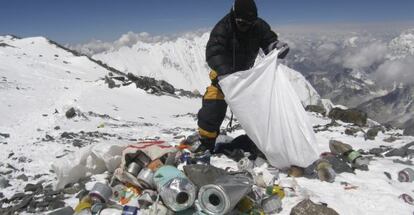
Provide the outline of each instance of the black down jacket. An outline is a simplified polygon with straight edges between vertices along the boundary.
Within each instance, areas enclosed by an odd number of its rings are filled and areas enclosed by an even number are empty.
[[[206,59],[210,68],[216,71],[219,75],[230,74],[239,71],[248,69],[252,67],[257,56],[260,48],[267,54],[268,50],[267,49],[270,44],[278,40],[277,34],[273,32],[268,24],[262,19],[258,18],[254,25],[246,32],[238,32],[234,19],[234,14],[230,12],[216,24],[210,35],[206,50]]]

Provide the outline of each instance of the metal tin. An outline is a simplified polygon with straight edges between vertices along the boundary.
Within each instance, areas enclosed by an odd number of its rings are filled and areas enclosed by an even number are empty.
[[[158,169],[162,166],[164,165],[162,161],[159,159],[155,159],[157,160],[154,160],[148,164],[147,168],[151,169],[152,171],[156,171]]]
[[[147,156],[147,155],[140,151],[140,152],[137,153],[136,158],[138,160],[142,162],[144,167],[145,167],[152,161],[150,157]]]
[[[157,197],[157,193],[155,191],[151,190],[144,190],[140,196],[138,198],[138,203],[140,208],[147,208],[152,205],[155,201]]]
[[[152,188],[154,187],[154,183],[153,179],[154,173],[151,169],[147,168],[145,168],[141,170],[138,175],[137,178],[140,184],[145,188]]]
[[[414,180],[414,170],[410,168],[406,168],[402,170],[398,173],[398,180],[401,182],[413,182]]]
[[[124,206],[123,208],[122,215],[136,215],[138,214],[138,210],[140,210],[136,207],[132,206]]]
[[[410,195],[403,193],[405,194],[400,195],[399,198],[400,198],[407,203],[411,205],[414,205],[414,201],[413,197],[410,196]]]
[[[242,198],[252,190],[252,184],[251,180],[247,177],[241,176],[221,176],[216,180],[214,184],[204,185],[206,186],[201,187],[198,196],[199,203],[202,210],[206,213],[212,215],[226,214],[232,210]]]
[[[237,165],[239,169],[239,170],[248,171],[252,171],[254,167],[254,163],[246,157],[242,158],[237,164]]]
[[[185,176],[185,174],[173,166],[165,165],[160,168],[155,172],[154,177],[154,183],[165,205],[169,208],[174,211],[182,211],[187,209],[191,207],[195,200],[196,192],[196,188],[194,184]]]
[[[139,173],[142,169],[143,168],[142,164],[140,164],[137,162],[132,162],[128,165],[127,172],[128,172],[134,176],[137,177]]]
[[[262,200],[262,208],[265,214],[272,214],[280,212],[282,209],[282,204],[281,200],[278,195],[274,195]]]
[[[97,182],[89,193],[89,197],[91,198],[93,202],[99,202],[104,203],[108,202],[108,201],[112,195],[112,190],[110,186],[109,188],[109,185],[99,182]]]

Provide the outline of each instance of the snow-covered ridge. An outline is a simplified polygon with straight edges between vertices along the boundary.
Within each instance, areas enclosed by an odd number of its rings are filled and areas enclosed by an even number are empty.
[[[130,47],[126,46],[120,48],[94,55],[92,58],[99,60],[125,73],[130,72],[139,75],[153,77],[157,79],[165,80],[176,87],[192,91],[197,90],[202,93],[210,83],[208,76],[210,70],[205,60],[205,49],[209,37],[209,33],[205,33],[200,36],[196,35],[182,37],[175,40],[153,43],[139,41]],[[297,71],[289,69],[289,77],[296,91],[301,98],[304,105],[315,104],[320,104],[320,96],[307,80]]]

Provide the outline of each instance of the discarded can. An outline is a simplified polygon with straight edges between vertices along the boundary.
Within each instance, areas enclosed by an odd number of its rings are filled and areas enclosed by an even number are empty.
[[[336,175],[336,174],[332,167],[330,163],[325,160],[319,160],[316,167],[317,174],[319,179],[322,181],[330,182],[330,183],[334,182]]]
[[[158,192],[162,199],[165,205],[174,211],[181,211],[186,209],[192,206],[195,200],[196,190],[195,186],[185,175],[185,174],[173,166],[165,165],[158,169],[155,173],[153,179]]]
[[[99,215],[104,208],[105,208],[105,204],[103,203],[96,203],[92,205],[91,210],[91,214],[94,215]]]
[[[112,195],[112,188],[108,185],[103,183],[97,182],[89,193],[89,197],[90,197],[93,203],[107,203],[109,199]]]
[[[147,168],[155,172],[157,169],[164,165],[162,161],[159,159],[155,159],[157,160],[154,160],[148,164]]]
[[[180,157],[180,162],[186,164],[186,165],[190,165],[191,163],[191,153],[187,152],[183,152]]]
[[[125,206],[124,205],[123,210],[121,215],[136,215],[138,214],[138,210],[140,210],[136,207],[132,206]]]
[[[246,171],[251,171],[253,169],[254,165],[254,163],[246,157],[242,158],[237,164],[237,165],[239,169],[239,170]]]
[[[145,167],[152,161],[150,157],[149,157],[144,153],[141,151],[139,151],[136,155],[136,159],[143,163],[144,168]]]
[[[402,199],[405,201],[405,202],[411,205],[414,205],[414,200],[410,195],[406,194],[403,194],[398,197]]]
[[[211,155],[210,151],[207,150],[206,152],[200,155],[194,155],[196,156],[192,159],[191,163],[199,164],[203,164],[208,165],[210,164],[211,156]]]
[[[406,168],[402,170],[398,173],[398,180],[401,182],[413,182],[414,180],[414,170],[410,168]]]
[[[151,190],[144,190],[140,196],[138,198],[138,203],[140,208],[147,208],[152,205],[155,201],[157,197],[157,193],[155,191]]]
[[[250,211],[254,209],[255,205],[255,203],[250,197],[246,196],[240,200],[236,206],[237,210],[244,214],[246,214]]]
[[[198,199],[201,209],[206,213],[212,215],[226,214],[232,210],[242,198],[252,190],[252,183],[250,178],[241,176],[222,176],[217,179],[213,184],[206,185],[201,187],[198,195]]]
[[[147,168],[145,168],[141,170],[138,175],[137,178],[139,182],[143,187],[144,188],[153,188],[154,186],[153,178],[154,174],[154,173],[151,169]]]
[[[282,203],[281,199],[278,195],[274,195],[272,196],[271,196],[262,200],[262,203],[261,203],[263,211],[266,214],[271,214],[280,212],[282,209]]]
[[[266,194],[269,195],[275,195],[279,196],[280,199],[283,199],[285,197],[285,193],[282,187],[278,185],[273,185],[275,186],[270,186],[266,187]]]
[[[136,177],[143,167],[142,164],[137,163],[139,162],[132,162],[128,165],[127,172],[128,172],[134,176]]]

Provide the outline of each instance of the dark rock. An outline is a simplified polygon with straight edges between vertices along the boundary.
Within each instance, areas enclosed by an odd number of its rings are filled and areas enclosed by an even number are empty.
[[[42,190],[43,188],[42,184],[38,183],[39,184],[30,184],[30,183],[26,185],[24,189],[25,192],[38,192]]]
[[[77,139],[73,140],[73,142],[73,144],[72,142],[73,146],[78,147],[82,147],[83,146],[83,142],[81,140]]]
[[[65,202],[64,202],[61,200],[55,200],[57,201],[53,201],[49,204],[48,209],[49,210],[53,210],[64,207],[65,206]]]
[[[105,83],[107,83],[109,88],[111,89],[116,87],[120,87],[120,85],[117,85],[114,80],[110,78],[107,76],[105,76]]]
[[[12,210],[17,212],[18,211],[28,206],[31,201],[32,201],[33,197],[34,196],[25,196],[21,202],[14,206],[13,205],[13,209]]]
[[[365,126],[367,121],[367,119],[368,117],[366,113],[356,109],[351,109],[345,110],[338,108],[333,108],[329,113],[329,118],[337,120],[340,120],[347,123],[353,123],[359,126]]]
[[[60,130],[60,126],[56,126],[55,128],[54,126],[54,130]]]
[[[112,79],[113,79],[124,82],[126,79],[125,77],[120,76],[118,77],[112,77]]]
[[[42,141],[48,142],[56,140],[53,138],[53,137],[47,134],[46,134],[44,138],[42,138]]]
[[[41,208],[48,207],[50,203],[51,202],[45,201],[40,201],[42,202],[37,202],[36,205],[37,208]]]
[[[385,176],[390,180],[392,180],[392,177],[390,173],[386,172],[384,172]]]
[[[399,138],[396,138],[395,136],[391,136],[387,138],[382,141],[391,143],[397,140]]]
[[[77,194],[79,192],[83,189],[81,185],[77,184],[74,185],[69,187],[68,187],[63,190],[63,193],[71,195]]]
[[[73,133],[69,132],[64,132],[61,134],[61,138],[69,139],[73,139],[74,136],[77,136]]]
[[[31,161],[31,160],[24,156],[22,156],[18,158],[18,162],[21,163],[25,163],[29,161]]]
[[[405,128],[403,134],[403,135],[410,136],[414,136],[414,125],[412,125],[410,126]]]
[[[358,132],[362,130],[360,128],[356,128],[352,127],[351,128],[347,128],[346,127],[345,134],[349,135],[353,135]]]
[[[24,174],[22,174],[16,177],[16,178],[20,180],[25,181],[25,182],[28,181],[28,177]]]
[[[60,194],[63,192],[60,190],[53,190],[47,189],[49,190],[45,190],[44,193],[45,197],[50,196],[55,196]]]
[[[72,207],[68,206],[67,207],[61,208],[60,209],[49,212],[47,215],[73,215],[75,212]]]
[[[13,195],[9,200],[11,203],[13,201],[22,199],[26,196],[28,196],[24,193],[17,193]]]
[[[371,140],[375,140],[375,138],[378,134],[379,131],[382,131],[384,134],[385,130],[382,127],[378,126],[376,127],[372,127],[374,128],[369,129],[365,135],[365,138]]]
[[[307,199],[302,201],[292,208],[290,215],[339,215],[336,211],[331,208],[330,208],[325,205],[321,205],[313,203],[311,200]]]
[[[0,188],[1,188],[3,189],[11,186],[9,182],[9,180],[4,177],[0,176]]]
[[[67,114],[65,114],[68,119],[72,118],[76,116],[76,110],[72,107],[65,113]]]
[[[0,137],[1,136],[4,138],[9,138],[10,136],[10,134],[4,133],[0,133]]]
[[[390,150],[390,151],[385,154],[386,157],[397,156],[401,157],[405,157],[411,154],[414,154],[414,149],[410,149],[410,147],[414,146],[414,142],[411,142],[400,148]]]
[[[406,165],[413,166],[413,162],[410,160],[403,161],[399,159],[395,159],[394,158],[393,163],[397,163]]]
[[[12,157],[12,156],[16,153],[13,152],[9,153],[8,158]]]
[[[319,113],[324,116],[326,115],[326,111],[324,107],[316,105],[309,105],[307,106],[306,106],[305,110],[309,112],[312,112]]]
[[[18,169],[10,164],[8,163],[7,162],[6,168],[13,169],[11,170],[18,171]]]
[[[111,77],[115,75],[111,72],[109,72],[108,75],[109,76]]]
[[[345,160],[338,156],[325,156],[324,159],[328,161],[331,164],[334,171],[339,174],[342,173],[346,172],[349,173],[354,173],[354,172],[351,166]]]

